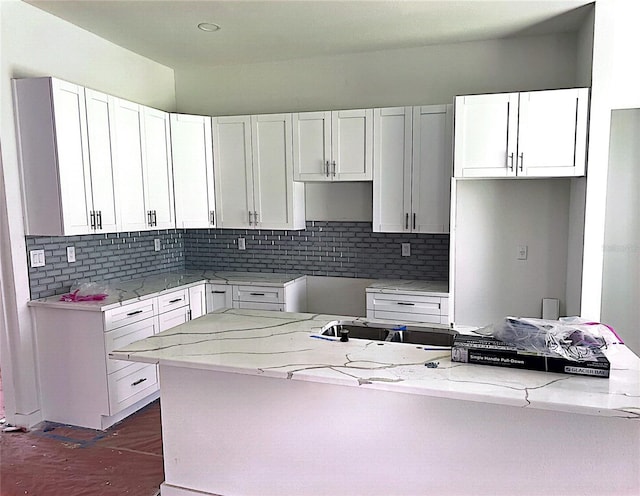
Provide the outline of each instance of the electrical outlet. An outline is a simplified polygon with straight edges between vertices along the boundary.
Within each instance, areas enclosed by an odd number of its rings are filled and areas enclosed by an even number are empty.
[[[519,245],[517,249],[517,260],[527,260],[528,254],[528,246],[526,245]]]
[[[30,253],[30,259],[31,267],[35,268],[36,267],[41,267],[45,266],[45,255],[44,250],[31,250]]]
[[[407,257],[410,256],[411,252],[410,243],[402,243],[401,246],[401,254],[403,257]]]
[[[238,249],[240,250],[244,250],[246,249],[246,245],[245,238],[238,238]]]
[[[161,243],[160,239],[154,239],[154,251],[160,251],[161,249]]]
[[[67,254],[67,259],[69,263],[72,263],[76,261],[75,247],[71,246],[70,246],[66,248]]]

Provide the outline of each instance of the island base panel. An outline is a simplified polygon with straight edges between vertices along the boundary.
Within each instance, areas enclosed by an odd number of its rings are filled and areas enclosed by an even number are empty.
[[[161,365],[161,398],[165,479],[162,496],[213,495],[299,496],[354,495],[376,496],[429,494],[482,495],[518,494],[613,495],[636,494],[640,481],[640,460],[637,454],[640,423],[624,419],[530,409],[354,387]]]

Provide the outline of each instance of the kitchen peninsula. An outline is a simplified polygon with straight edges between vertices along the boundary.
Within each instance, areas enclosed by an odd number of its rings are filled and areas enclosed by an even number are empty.
[[[347,342],[318,337],[323,329],[340,322],[358,321],[366,324],[366,318],[230,309],[220,310],[112,352],[111,358],[159,365],[165,471],[162,496],[210,495],[312,495],[523,494],[635,494],[640,484],[640,360],[622,344],[607,351],[612,364],[611,379],[575,376],[452,363],[447,350],[409,344],[352,339]]]

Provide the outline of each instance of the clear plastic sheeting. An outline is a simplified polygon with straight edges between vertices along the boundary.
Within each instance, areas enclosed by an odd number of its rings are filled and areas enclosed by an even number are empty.
[[[157,401],[105,431],[100,431],[47,422],[43,422],[30,432],[0,433],[0,496],[32,495],[37,496],[154,496],[158,494],[160,485],[164,479],[159,401]]]
[[[576,317],[568,317],[557,320],[548,320],[532,318],[524,318],[506,317],[501,322],[478,329],[476,333],[485,336],[490,336],[520,350],[537,354],[558,356],[571,360],[593,360],[601,351],[614,345],[623,343],[612,328],[604,324],[589,321]]]

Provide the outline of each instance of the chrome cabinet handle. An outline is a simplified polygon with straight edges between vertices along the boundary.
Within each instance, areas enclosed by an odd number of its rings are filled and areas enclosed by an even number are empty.
[[[519,169],[522,173],[523,169],[523,153],[522,151],[519,155],[520,160]]]
[[[96,229],[96,220],[95,211],[90,211],[90,225],[91,229]]]
[[[509,163],[509,168],[512,172],[514,169],[514,153],[512,153],[508,155]]]
[[[152,218],[154,228],[156,225],[157,227],[157,214],[156,210],[153,210],[152,213]]]
[[[256,211],[254,211],[254,225],[258,226],[259,219],[258,212]]]
[[[336,175],[336,160],[332,161],[332,176],[335,177]]]
[[[142,383],[148,379],[146,378],[142,378],[135,381],[130,385],[132,386],[136,386]]]
[[[329,160],[325,161],[325,176],[328,177],[329,177]]]
[[[102,218],[101,211],[97,211],[96,214],[96,219],[97,229],[101,229],[103,228],[102,223]]]
[[[252,218],[253,212],[249,211],[248,213],[249,223],[250,227],[252,224]]]
[[[215,225],[215,211],[211,210],[209,214],[210,220],[210,224]]]

